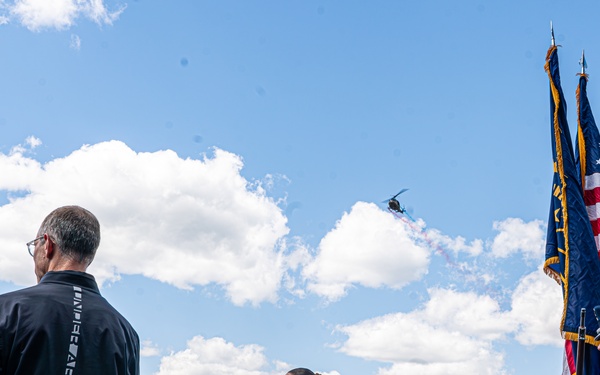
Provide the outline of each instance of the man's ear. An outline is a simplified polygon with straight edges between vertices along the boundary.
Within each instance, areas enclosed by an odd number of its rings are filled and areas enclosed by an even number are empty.
[[[55,252],[55,249],[54,244],[51,238],[45,233],[44,234],[44,251],[46,258],[50,259],[54,256]]]

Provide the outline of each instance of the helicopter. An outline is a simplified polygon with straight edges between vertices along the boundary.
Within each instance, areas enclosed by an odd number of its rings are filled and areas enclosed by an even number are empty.
[[[388,199],[383,201],[382,203],[388,203],[388,208],[390,211],[394,211],[399,213],[402,214],[406,213],[406,208],[402,206],[396,198],[396,197],[410,189],[404,188],[399,192],[395,195]]]

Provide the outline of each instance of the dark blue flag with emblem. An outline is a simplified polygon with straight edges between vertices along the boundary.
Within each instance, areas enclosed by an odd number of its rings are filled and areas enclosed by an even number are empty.
[[[594,340],[598,324],[593,313],[593,307],[600,304],[600,262],[593,234],[584,201],[581,179],[576,162],[567,121],[567,109],[561,87],[557,51],[557,47],[553,45],[548,51],[545,68],[550,80],[550,94],[552,149],[554,172],[546,246],[544,271],[562,286],[563,298],[563,310],[560,325],[562,336],[567,340],[577,342],[581,308],[585,308],[587,313],[585,323],[587,331],[585,339],[586,343],[596,346],[600,343]],[[591,365],[586,367],[585,375],[598,375]]]

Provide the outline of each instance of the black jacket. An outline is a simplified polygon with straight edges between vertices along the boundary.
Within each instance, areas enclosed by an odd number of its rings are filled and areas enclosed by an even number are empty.
[[[126,319],[101,296],[94,278],[89,274],[73,271],[47,272],[36,286],[0,295],[0,375],[139,375],[139,340],[138,335]]]

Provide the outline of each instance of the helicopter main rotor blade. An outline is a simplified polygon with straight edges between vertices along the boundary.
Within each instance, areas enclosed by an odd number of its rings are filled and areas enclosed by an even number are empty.
[[[409,190],[410,189],[406,188],[404,189],[403,189],[398,193],[392,197],[392,199],[397,197],[399,195]]]

